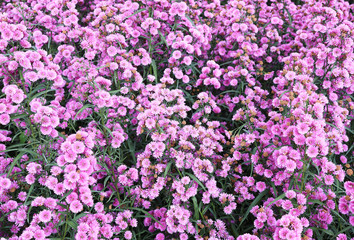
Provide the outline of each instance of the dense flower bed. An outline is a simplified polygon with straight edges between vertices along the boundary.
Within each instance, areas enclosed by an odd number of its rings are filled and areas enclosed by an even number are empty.
[[[22,240],[29,239],[115,239],[210,239],[277,239],[349,239],[354,236],[354,183],[353,179],[354,149],[354,53],[354,6],[342,0],[307,0],[303,1],[277,0],[187,0],[183,1],[163,0],[5,0],[0,2],[0,88],[0,239]]]

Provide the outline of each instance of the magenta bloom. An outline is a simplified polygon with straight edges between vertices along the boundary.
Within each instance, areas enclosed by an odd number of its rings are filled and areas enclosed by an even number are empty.
[[[124,235],[125,238],[127,239],[131,239],[132,237],[132,232],[130,231],[126,231]]]
[[[307,149],[306,153],[310,158],[314,158],[318,155],[318,151],[317,147],[311,146]]]
[[[82,211],[83,210],[83,206],[79,200],[73,200],[75,201],[71,202],[70,207],[70,211],[74,213],[77,213]]]
[[[164,240],[165,238],[164,234],[162,233],[158,233],[156,236],[155,240]]]
[[[116,47],[112,46],[110,46],[107,50],[107,54],[112,57],[114,57],[117,53],[118,51]]]
[[[44,210],[40,212],[39,215],[39,220],[44,223],[46,223],[50,221],[52,217],[51,211],[49,210]]]
[[[1,114],[0,117],[0,124],[5,125],[7,125],[10,121],[10,116],[7,114]]]
[[[75,141],[72,146],[72,149],[75,153],[79,154],[83,153],[85,149],[85,145],[81,142],[77,141]]]
[[[0,178],[0,187],[4,189],[9,189],[11,186],[11,181],[9,179],[5,178]]]
[[[297,127],[297,129],[299,133],[304,135],[305,134],[309,131],[309,128],[308,124],[304,123],[300,123]]]

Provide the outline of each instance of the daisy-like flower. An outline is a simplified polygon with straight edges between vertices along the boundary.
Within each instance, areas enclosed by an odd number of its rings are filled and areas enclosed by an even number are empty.
[[[296,73],[292,71],[288,71],[285,76],[288,80],[294,80],[296,75]]]
[[[286,163],[286,170],[291,171],[289,172],[293,172],[296,168],[296,163],[292,160],[287,160]]]
[[[10,121],[10,116],[7,114],[1,114],[0,117],[0,124],[5,125],[7,125]]]
[[[339,57],[341,54],[342,53],[340,49],[338,48],[334,48],[333,51],[333,56],[335,57]]]
[[[286,167],[287,159],[288,158],[284,155],[280,155],[279,157],[278,155],[276,162],[279,168],[280,167]]]
[[[72,145],[72,151],[76,153],[76,154],[80,154],[84,152],[85,148],[85,147],[84,143],[83,143],[79,141],[75,141]]]
[[[266,184],[263,182],[257,182],[256,184],[256,188],[259,192],[263,192],[266,188]]]
[[[309,127],[308,124],[304,123],[301,123],[297,125],[297,129],[299,133],[304,135],[305,134],[309,131]]]
[[[83,171],[85,171],[89,169],[90,167],[90,163],[89,159],[85,158],[83,159],[81,159],[78,163],[78,168]]]
[[[181,58],[181,54],[182,55],[180,51],[178,50],[177,50],[173,52],[173,55],[172,53],[173,58],[177,59]]]
[[[71,202],[70,207],[70,211],[74,213],[77,213],[82,211],[83,210],[83,206],[81,202],[78,200],[73,200],[75,201]]]
[[[111,47],[108,47],[107,52],[108,55],[112,57],[114,57],[118,52],[117,48],[113,46],[109,46]]]
[[[70,172],[70,173],[66,175],[66,179],[71,182],[74,183],[78,181],[80,177],[78,173],[74,171]]]
[[[313,146],[311,146],[306,150],[306,154],[311,158],[315,158],[318,154],[318,150],[317,147]]]
[[[71,163],[75,161],[77,157],[77,155],[74,151],[68,150],[70,151],[67,151],[64,155],[65,160],[69,163]]]
[[[51,211],[49,210],[44,210],[40,212],[39,215],[39,220],[44,223],[46,223],[50,221],[52,217]]]

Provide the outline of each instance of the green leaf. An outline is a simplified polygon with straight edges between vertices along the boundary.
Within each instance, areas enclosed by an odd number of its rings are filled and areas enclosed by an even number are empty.
[[[325,203],[319,200],[313,199],[309,199],[308,202],[310,203],[314,203],[315,204],[316,203],[320,205],[325,205]]]
[[[293,19],[288,9],[286,7],[285,9],[288,15],[290,23],[290,27],[292,25]]]
[[[29,189],[27,195],[26,199],[24,203],[24,205],[27,205],[27,202],[31,194],[31,192],[32,192],[35,185],[32,184]]]
[[[88,108],[93,107],[93,105],[91,104],[87,104],[85,105],[78,111],[73,119],[76,120],[77,116],[83,111]]]
[[[192,197],[192,198],[194,209],[194,214],[193,218],[196,220],[199,220],[199,210],[197,200],[195,196]]]
[[[134,210],[142,212],[146,215],[150,217],[148,218],[151,218],[155,221],[159,223],[160,223],[155,217],[146,211],[142,209],[133,207],[130,207],[126,209],[129,209]]]
[[[43,91],[36,94],[32,97],[31,96],[31,100],[35,98],[37,98],[49,92],[54,91],[56,90],[53,89],[50,89]]]
[[[194,23],[188,15],[185,15],[186,18],[191,22],[194,27],[196,27]]]
[[[11,120],[15,119],[19,119],[24,117],[28,117],[30,115],[26,114],[11,114],[10,119],[11,117]]]
[[[72,226],[72,229],[76,230],[78,226],[78,224],[77,223],[72,221],[68,221],[67,223],[71,228]]]
[[[78,215],[74,217],[73,221],[77,222],[80,218],[85,216],[89,213],[82,213],[78,214]]]
[[[59,202],[61,202],[69,195],[74,191],[72,190],[71,190],[65,194],[60,200]],[[66,207],[65,204],[64,207]]]
[[[27,138],[23,132],[22,132],[19,137],[21,143],[25,143],[27,139]]]
[[[262,192],[253,200],[251,204],[248,208],[246,212],[242,217],[242,219],[237,229],[237,231],[238,231],[242,224],[248,216],[252,208],[258,204],[260,202],[264,195],[266,195],[268,192],[268,190],[266,190]]]
[[[143,11],[147,11],[147,9],[141,9],[134,12],[134,13],[124,18],[124,20],[133,16]]]
[[[158,29],[158,32],[162,40],[165,44],[168,49],[169,49],[169,47],[167,43],[166,39]]]
[[[285,197],[285,193],[282,194],[268,204],[267,207],[274,203],[275,202]]]
[[[11,164],[7,174],[7,178],[9,177],[14,167],[17,163],[20,158],[26,153],[23,152],[18,155],[17,156],[13,161]]]
[[[157,74],[157,68],[156,63],[154,59],[152,59],[152,64],[153,72],[155,77],[155,81],[159,80],[158,79]]]
[[[347,232],[349,230],[353,230],[353,226],[349,226],[345,228],[338,233],[338,234]]]
[[[186,174],[193,179],[193,180],[197,182],[199,186],[200,185],[206,192],[207,190],[204,185],[200,182],[200,180],[193,175],[187,172],[184,173]]]
[[[334,236],[335,236],[333,232],[333,231],[321,228],[311,227],[309,228],[313,230],[318,230],[323,232],[327,234],[327,235]]]
[[[164,179],[166,177],[170,169],[172,164],[173,164],[173,161],[170,161],[166,166],[165,171],[163,177],[164,175]]]

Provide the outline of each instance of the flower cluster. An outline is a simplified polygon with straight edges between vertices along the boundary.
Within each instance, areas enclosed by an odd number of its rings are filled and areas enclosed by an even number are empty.
[[[7,0],[0,3],[0,239],[18,240],[27,239],[78,239],[87,240],[110,239],[182,239],[275,240],[348,239],[354,237],[354,132],[353,128],[354,108],[354,5],[344,0],[213,0],[83,0],[61,1],[35,0],[23,1]]]

